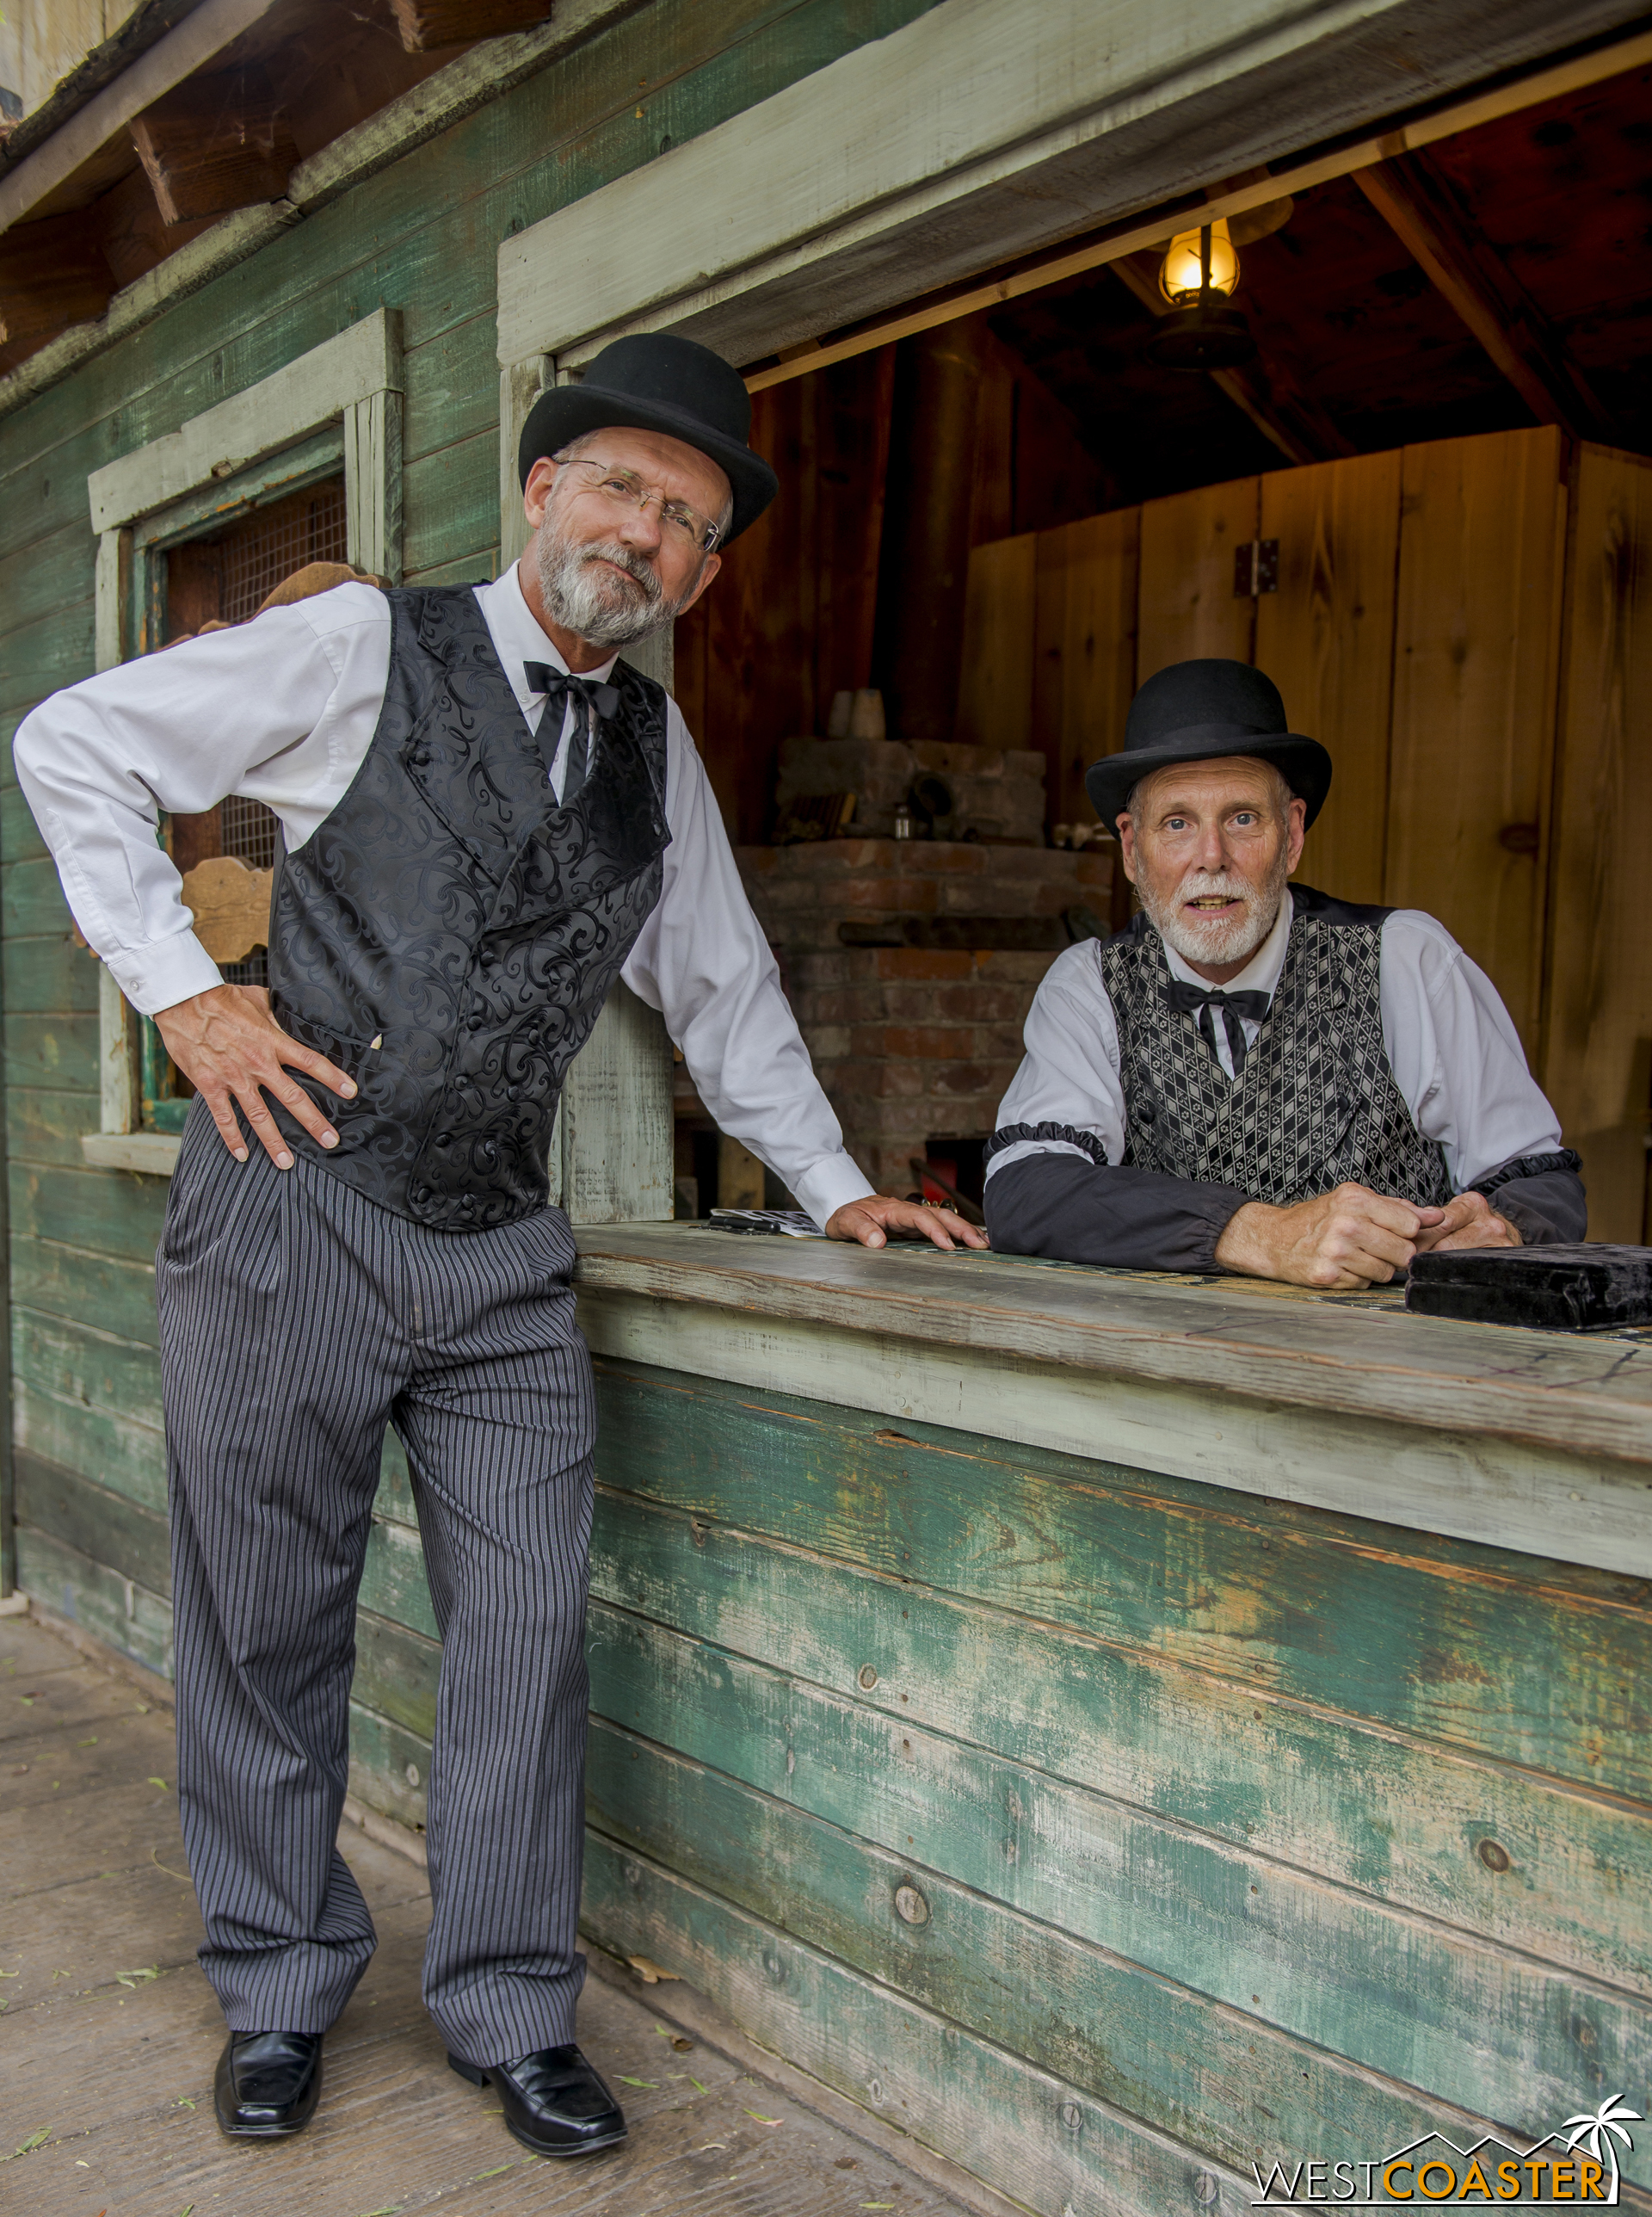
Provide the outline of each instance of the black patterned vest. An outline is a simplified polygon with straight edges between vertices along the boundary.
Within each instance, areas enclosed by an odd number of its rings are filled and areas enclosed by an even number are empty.
[[[1236,1083],[1229,1079],[1191,1015],[1172,1010],[1163,996],[1170,977],[1162,942],[1142,914],[1100,950],[1102,971],[1117,1021],[1127,1116],[1126,1164],[1239,1189],[1254,1199],[1284,1207],[1323,1193],[1347,1179],[1421,1206],[1444,1202],[1453,1190],[1439,1146],[1420,1134],[1391,1074],[1384,1039],[1380,1000],[1380,941],[1385,910],[1342,904],[1304,887],[1292,886],[1295,910],[1279,985]]]
[[[548,1146],[563,1080],[661,892],[665,845],[666,697],[661,687],[618,664],[620,711],[597,731],[588,781],[566,807],[555,802],[542,755],[502,668],[472,589],[392,590],[392,645],[385,704],[370,747],[349,789],[311,837],[277,867],[268,959],[273,1012],[292,1035],[338,1063],[361,1088],[349,1102],[307,1084],[340,1133],[337,1149],[325,1152],[283,1115],[288,1141],[376,1202],[431,1226],[456,1232],[498,1226],[546,1206]]]

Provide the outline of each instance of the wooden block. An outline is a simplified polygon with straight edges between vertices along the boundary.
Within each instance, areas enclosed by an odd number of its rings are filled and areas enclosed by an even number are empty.
[[[1335,772],[1329,800],[1310,835],[1298,875],[1304,881],[1353,902],[1382,900],[1388,808],[1390,734],[1396,567],[1400,519],[1401,455],[1395,452],[1267,473],[1261,480],[1261,537],[1279,541],[1279,589],[1255,598],[1255,661],[1280,688],[1291,729],[1320,738],[1332,753]]]
[[[411,53],[527,30],[550,19],[552,12],[551,0],[391,0],[404,47]]]
[[[1583,1154],[1592,1237],[1636,1243],[1646,1238],[1647,1156],[1643,1139],[1652,1099],[1652,941],[1643,923],[1643,878],[1652,844],[1652,783],[1643,738],[1652,714],[1652,466],[1641,458],[1585,446],[1575,466],[1569,598],[1570,615],[1560,702],[1556,821],[1550,890],[1550,985],[1542,1076],[1569,1144]]]
[[[130,127],[133,142],[164,223],[170,226],[220,215],[280,198],[299,157],[280,100],[262,68],[251,67],[191,78],[134,120]]]
[[[237,858],[220,855],[200,862],[183,875],[182,900],[194,914],[196,936],[213,960],[221,964],[240,961],[255,948],[267,945],[274,874],[270,869],[254,870]]]
[[[1248,478],[1148,503],[1141,511],[1140,569],[1137,666],[1137,683],[1169,664],[1189,658],[1221,657],[1248,663],[1254,657],[1255,601],[1234,593],[1234,549],[1258,535],[1259,479]]]
[[[128,286],[209,225],[213,218],[205,217],[187,225],[168,225],[162,215],[147,173],[141,164],[103,196],[91,212],[99,225],[100,245],[117,287]]]
[[[958,741],[969,745],[1021,750],[1032,745],[1033,617],[1037,535],[1027,533],[977,546],[970,552],[966,589],[962,665],[955,730]]]
[[[1425,910],[1446,925],[1501,992],[1532,1061],[1537,1059],[1564,515],[1561,433],[1547,427],[1406,448],[1396,608],[1390,821],[1384,899]]]
[[[728,1207],[761,1207],[764,1204],[764,1167],[761,1161],[737,1139],[724,1133],[718,1139],[718,1206]]]
[[[1033,697],[1034,732],[1047,756],[1050,819],[1089,824],[1096,818],[1082,782],[1088,765],[1119,747],[1136,679],[1141,510],[1131,508],[1038,534]]]
[[[63,330],[101,317],[115,288],[115,281],[102,252],[96,226],[84,213],[77,213],[15,225],[0,236],[0,343],[9,361],[15,349],[31,351]]]

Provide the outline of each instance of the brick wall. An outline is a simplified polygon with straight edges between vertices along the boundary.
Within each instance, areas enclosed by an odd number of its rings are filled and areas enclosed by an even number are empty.
[[[909,1162],[933,1138],[987,1134],[995,1126],[999,1102],[1021,1057],[1021,1027],[1036,988],[1057,953],[842,945],[839,923],[893,923],[905,918],[1057,917],[1080,905],[1105,923],[1110,905],[1113,854],[981,844],[839,839],[804,846],[738,849],[737,857],[752,902],[779,956],[798,1022],[852,1152],[879,1189],[905,1191],[911,1183]]]

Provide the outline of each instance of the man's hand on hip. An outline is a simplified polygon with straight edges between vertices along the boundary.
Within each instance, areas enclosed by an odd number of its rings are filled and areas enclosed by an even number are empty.
[[[1439,1213],[1440,1221],[1421,1232],[1415,1244],[1419,1253],[1485,1247],[1518,1247],[1524,1244],[1521,1234],[1510,1221],[1497,1213],[1483,1194],[1470,1190],[1455,1196]]]
[[[225,1145],[238,1161],[248,1159],[248,1149],[236,1115],[237,1105],[277,1168],[292,1169],[293,1158],[270,1112],[266,1094],[281,1105],[324,1147],[336,1146],[338,1133],[287,1071],[296,1068],[347,1100],[358,1091],[354,1082],[322,1055],[299,1044],[275,1024],[265,990],[225,984],[157,1012],[153,1020],[174,1062],[206,1101]]]
[[[891,1235],[903,1233],[927,1238],[940,1248],[950,1250],[958,1245],[980,1249],[989,1245],[986,1234],[950,1212],[884,1195],[872,1195],[839,1207],[828,1220],[825,1229],[829,1237],[880,1249]]]
[[[1406,1269],[1431,1232],[1440,1227],[1447,1212],[1379,1195],[1353,1183],[1344,1183],[1327,1194],[1285,1208],[1260,1202],[1247,1203],[1234,1214],[1216,1245],[1215,1259],[1222,1269],[1329,1290],[1352,1290],[1391,1280],[1396,1269]]]

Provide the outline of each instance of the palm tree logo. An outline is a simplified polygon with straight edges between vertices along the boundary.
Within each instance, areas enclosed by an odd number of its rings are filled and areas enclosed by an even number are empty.
[[[1611,2181],[1606,2202],[1616,2204],[1618,2193],[1618,2165],[1615,2141],[1621,2140],[1625,2149],[1633,2150],[1632,2138],[1625,2127],[1626,2122],[1643,2121],[1641,2115],[1625,2104],[1621,2095],[1607,2097],[1594,2113],[1585,2113],[1566,2119],[1561,2129],[1568,2133],[1567,2148],[1573,2151],[1585,2146],[1594,2160],[1610,2167]]]

